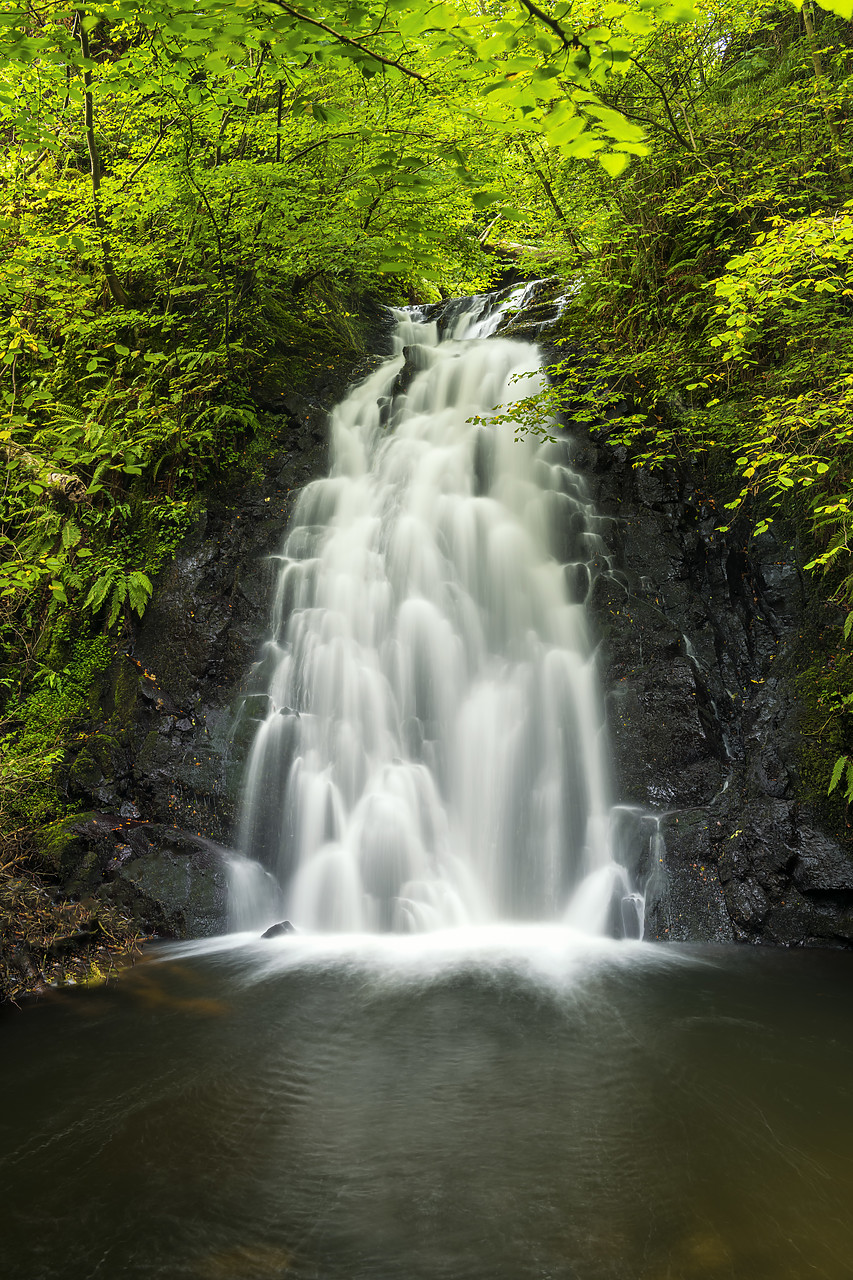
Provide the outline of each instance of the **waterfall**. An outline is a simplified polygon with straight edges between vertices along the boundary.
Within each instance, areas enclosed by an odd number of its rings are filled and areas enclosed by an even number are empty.
[[[637,936],[636,894],[611,849],[608,759],[602,704],[586,620],[585,597],[604,551],[582,480],[570,467],[567,442],[515,441],[512,427],[476,420],[543,387],[539,352],[533,344],[491,336],[504,314],[490,295],[451,305],[439,324],[419,308],[395,311],[394,355],[349,394],[332,415],[331,474],[305,488],[299,499],[280,558],[271,630],[258,670],[269,708],[250,751],[239,847],[255,869],[234,876],[234,927],[264,924],[286,913],[300,929],[326,931],[419,931],[508,920],[563,921],[587,932]]]

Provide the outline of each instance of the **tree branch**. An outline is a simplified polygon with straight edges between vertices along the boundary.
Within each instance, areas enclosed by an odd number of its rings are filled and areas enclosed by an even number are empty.
[[[78,32],[81,54],[87,65],[83,68],[82,75],[84,87],[84,128],[90,162],[93,219],[100,239],[104,273],[111,296],[119,306],[128,307],[131,303],[116,273],[112,258],[111,246],[103,219],[100,202],[101,163],[94,130],[94,116],[91,72],[88,65],[90,61],[90,47],[85,25],[84,11],[79,10]]]
[[[395,68],[407,76],[419,82],[425,86],[429,84],[427,78],[403,64],[398,60],[386,58],[357,41],[345,35],[323,22],[293,8],[282,0],[272,0],[278,7],[298,21],[317,27],[335,38],[338,42],[359,50],[367,56],[383,65]]]
[[[166,135],[169,126],[164,126],[161,119],[159,134],[153,145],[143,159],[125,181],[122,185],[122,191],[132,182],[141,170],[149,161],[155,153],[160,143]],[[176,123],[174,119],[169,125]]]
[[[576,34],[569,38],[558,21],[538,8],[531,0],[521,0],[522,5],[530,15],[538,19],[548,27],[561,41],[566,50],[576,49],[580,46]]]
[[[673,116],[667,96],[663,88],[637,59],[630,57],[632,63],[650,82],[654,86],[662,101],[674,135],[681,146],[686,150],[694,150],[680,132]],[[526,0],[521,1],[526,4]]]
[[[189,153],[187,149],[186,156],[186,166],[187,178],[204,204],[213,227],[216,240],[219,266],[219,273],[224,295],[223,343],[225,348],[226,356],[233,373],[233,364],[230,346],[230,304],[224,258],[222,237],[220,227],[207,196],[201,186],[196,183],[191,173]]]
[[[565,224],[567,220],[564,211],[557,200],[552,187],[547,177],[537,163],[525,139],[519,135],[519,144],[532,170],[539,180],[557,218],[561,222]]]

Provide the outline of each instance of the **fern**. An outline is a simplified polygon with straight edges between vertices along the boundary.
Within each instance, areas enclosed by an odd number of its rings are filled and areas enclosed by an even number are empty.
[[[61,540],[63,548],[68,548],[76,546],[79,542],[81,537],[81,531],[79,525],[73,518],[69,518],[65,522],[62,528]]]
[[[153,590],[152,584],[147,575],[139,570],[129,573],[127,581],[130,607],[141,617]]]
[[[853,761],[848,755],[843,755],[837,758],[833,769],[827,794],[831,794],[843,779],[844,783],[844,797],[848,806],[853,800]]]
[[[121,571],[117,565],[111,565],[96,580],[92,586],[83,604],[83,609],[89,609],[94,614],[100,609],[105,601],[116,576]]]
[[[114,625],[128,592],[128,580],[124,577],[120,577],[115,583],[110,603],[110,607],[107,625],[108,629]]]
[[[89,609],[95,615],[108,601],[107,629],[111,628],[115,623],[126,601],[141,618],[153,591],[153,586],[149,577],[141,570],[133,570],[126,573],[119,564],[110,564],[99,576],[92,585],[83,604],[83,610]]]
[[[78,408],[65,402],[56,402],[51,417],[55,426],[62,430],[84,427],[87,421],[87,416]]]

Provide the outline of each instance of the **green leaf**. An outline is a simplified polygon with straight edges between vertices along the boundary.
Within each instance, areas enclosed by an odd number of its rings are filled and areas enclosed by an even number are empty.
[[[845,786],[845,800],[848,805],[853,801],[853,765],[848,761],[846,769]]]
[[[827,795],[831,794],[839,782],[847,764],[847,757],[843,755],[836,760],[832,773],[827,793]]]
[[[566,145],[562,148],[568,156],[574,159],[591,159],[595,154],[603,149],[604,143],[601,139],[590,134],[586,133]]]
[[[848,21],[853,19],[853,0],[821,0],[821,8],[834,13]],[[798,3],[794,0],[798,9],[802,8],[802,3]]]
[[[546,119],[547,135],[551,143],[558,146],[562,146],[572,141],[580,135],[586,126],[586,119],[582,116],[577,114],[550,128]]]
[[[612,33],[608,28],[599,26],[590,28],[580,34],[579,38],[581,43],[585,45],[589,45],[608,41]]]
[[[621,15],[621,21],[627,31],[634,35],[645,35],[650,32],[654,24],[654,17],[649,10],[643,11],[628,11]]]
[[[132,571],[128,578],[128,591],[131,608],[141,617],[153,590],[152,581],[141,571]]]
[[[615,179],[621,175],[627,167],[630,161],[629,156],[623,153],[599,153],[598,160],[601,165],[610,176]]]
[[[89,609],[94,613],[102,606],[113,582],[117,570],[117,566],[110,566],[95,582],[91,588],[83,604],[83,609]]]
[[[68,548],[75,546],[80,541],[81,535],[81,531],[79,526],[76,521],[69,519],[63,527],[61,539],[63,547]]]
[[[619,112],[591,102],[586,108],[589,114],[593,116],[601,122],[614,142],[641,142],[645,136],[643,129],[629,121]]]
[[[108,617],[107,626],[110,629],[116,620],[127,595],[128,587],[127,579],[121,578],[116,583],[110,602],[110,609]]]
[[[487,208],[495,203],[504,199],[504,193],[497,191],[480,191],[473,194],[471,199],[475,209],[480,210]]]

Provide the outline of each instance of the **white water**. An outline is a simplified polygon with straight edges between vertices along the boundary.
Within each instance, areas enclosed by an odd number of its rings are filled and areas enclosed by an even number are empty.
[[[270,637],[261,667],[268,694],[268,716],[259,726],[251,753],[241,828],[242,862],[232,880],[232,924],[241,930],[287,916],[301,929],[345,932],[446,929],[505,920],[562,921],[586,933],[637,936],[641,912],[626,871],[611,851],[609,778],[602,712],[583,599],[603,551],[581,480],[568,466],[566,445],[515,441],[512,426],[476,425],[471,419],[529,394],[541,385],[539,353],[531,344],[488,336],[502,318],[488,297],[460,310],[445,336],[415,311],[397,312],[395,355],[349,395],[332,416],[332,474],[303,491],[283,548]],[[394,387],[403,366],[418,371],[403,390]]]

